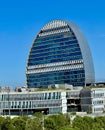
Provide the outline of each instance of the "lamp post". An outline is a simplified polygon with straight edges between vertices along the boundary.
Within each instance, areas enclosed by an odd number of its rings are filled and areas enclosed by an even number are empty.
[[[42,111],[42,130],[44,130],[44,111]]]
[[[7,87],[8,99],[8,103],[9,113],[9,117],[10,115],[10,108],[9,99],[9,95],[10,89],[11,88]]]
[[[30,129],[28,125],[29,121],[30,119],[31,121],[30,117],[28,120],[27,118],[26,125],[26,130],[28,130],[28,127]]]

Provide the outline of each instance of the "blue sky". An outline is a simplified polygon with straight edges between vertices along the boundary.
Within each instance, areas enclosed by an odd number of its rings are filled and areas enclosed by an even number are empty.
[[[0,86],[10,86],[17,87],[15,86],[25,85],[26,76],[25,78],[26,64],[28,55],[32,42],[40,29],[48,22],[55,19],[62,19],[74,22],[75,23],[79,26],[84,33],[87,39],[92,53],[95,70],[95,73],[96,81],[101,81],[101,80],[105,81],[105,1],[103,0],[69,0],[20,0],[16,1],[12,0],[3,0],[5,1],[0,1]]]

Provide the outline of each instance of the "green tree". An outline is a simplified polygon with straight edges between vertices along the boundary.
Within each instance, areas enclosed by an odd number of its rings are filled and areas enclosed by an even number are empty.
[[[46,129],[47,130],[56,130],[56,125],[53,119],[52,118],[49,118],[45,119],[45,121],[44,125]]]
[[[0,117],[0,130],[14,130],[14,128],[11,121],[11,118],[9,117],[3,118],[5,117]]]
[[[94,120],[93,126],[93,130],[98,130],[96,129],[101,130],[105,130],[105,117],[95,117]]]
[[[72,125],[74,129],[75,128],[78,128],[80,130],[87,130],[85,127],[86,124],[84,124],[83,118],[79,116],[77,116],[73,121]]]
[[[72,128],[68,127],[64,127],[59,130],[78,130],[78,128]]]
[[[26,128],[25,126],[26,130],[42,130],[42,124],[44,123],[43,120],[44,116],[43,118],[44,115],[41,113],[40,112],[36,112],[33,116],[33,117],[27,119],[26,124]]]
[[[0,117],[0,130],[2,130],[2,126],[4,121],[4,118],[2,117]]]
[[[21,117],[16,117],[12,119],[12,123],[15,129],[16,130],[25,130],[26,121]]]
[[[100,127],[99,123],[95,123],[94,121],[93,125],[92,130],[102,130],[101,125]]]
[[[83,121],[86,129],[88,130],[92,130],[92,127],[94,120],[93,118],[86,116],[84,118],[83,116]]]
[[[60,130],[62,128],[66,126],[69,126],[70,128],[70,115],[66,114],[56,114],[58,115],[53,115],[49,116],[46,120],[45,118],[45,126],[47,130],[51,129],[52,130],[52,129],[56,130]]]
[[[40,122],[38,122],[37,118],[35,119],[30,119],[26,121],[26,126],[25,130],[42,130],[42,126]]]

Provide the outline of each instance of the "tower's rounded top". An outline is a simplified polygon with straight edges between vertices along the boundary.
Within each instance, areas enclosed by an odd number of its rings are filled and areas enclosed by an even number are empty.
[[[54,20],[50,22],[43,27],[42,30],[50,29],[59,27],[63,26],[67,26],[67,22],[63,20]]]

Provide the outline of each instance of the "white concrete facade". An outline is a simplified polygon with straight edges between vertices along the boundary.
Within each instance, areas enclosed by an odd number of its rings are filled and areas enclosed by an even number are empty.
[[[104,112],[105,108],[105,88],[94,88],[92,89],[91,90],[91,94],[92,108],[92,113],[100,113]]]

